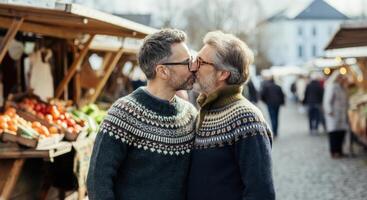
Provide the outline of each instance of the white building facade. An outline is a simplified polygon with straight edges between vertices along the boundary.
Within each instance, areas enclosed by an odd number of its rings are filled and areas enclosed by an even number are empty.
[[[342,22],[348,19],[345,15],[341,13],[327,3],[322,0],[316,0],[298,12],[297,9],[292,9],[283,11],[269,19],[260,29],[261,47],[267,57],[272,63],[274,65],[282,66],[283,65],[301,65],[310,60],[324,55],[324,48],[337,30]]]

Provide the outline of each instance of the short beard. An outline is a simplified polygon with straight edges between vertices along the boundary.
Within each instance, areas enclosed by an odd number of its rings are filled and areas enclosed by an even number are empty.
[[[194,91],[201,93],[203,93],[207,94],[211,91],[214,90],[216,83],[215,77],[214,76],[210,76],[203,80],[196,79],[196,81],[193,86]]]
[[[177,80],[172,80],[168,83],[173,86],[176,91],[183,90],[191,90],[193,87],[193,81],[192,79],[194,78],[193,75],[191,76],[186,80],[182,83],[181,84],[177,84],[178,80],[176,79]]]

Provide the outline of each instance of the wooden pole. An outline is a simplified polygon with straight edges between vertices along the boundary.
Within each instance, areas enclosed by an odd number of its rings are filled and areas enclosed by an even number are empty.
[[[1,63],[6,54],[7,51],[9,47],[10,43],[15,37],[15,36],[18,31],[24,20],[24,18],[19,18],[21,19],[14,19],[7,32],[0,45],[0,63]]]
[[[12,192],[16,184],[17,180],[19,176],[24,163],[24,160],[26,159],[18,159],[14,161],[10,171],[0,195],[0,199],[3,200],[9,199]]]
[[[107,66],[105,73],[103,77],[96,87],[95,92],[92,97],[91,97],[89,102],[91,103],[95,102],[98,97],[100,94],[102,90],[105,85],[105,84],[113,71],[114,68],[118,62],[121,57],[123,53],[123,48],[122,48],[117,52],[115,54]]]
[[[78,70],[75,75],[74,86],[74,100],[77,105],[81,104],[80,103],[81,95],[81,80],[80,73]]]
[[[366,92],[367,90],[367,58],[359,58],[357,61],[357,63],[362,73],[363,77],[363,88]]]
[[[55,98],[60,98],[60,97],[62,94],[64,89],[67,85],[81,64],[88,51],[92,41],[94,37],[94,35],[90,35],[89,39],[88,40],[85,44],[81,52],[78,57],[76,57],[74,61],[68,71],[66,75],[59,85],[58,86],[56,90]]]

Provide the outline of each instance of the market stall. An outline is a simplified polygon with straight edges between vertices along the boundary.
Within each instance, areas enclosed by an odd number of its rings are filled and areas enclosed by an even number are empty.
[[[339,30],[326,47],[326,57],[333,58],[342,63],[345,73],[351,77],[353,86],[355,87],[350,90],[350,107],[348,112],[351,129],[352,129],[353,139],[367,148],[367,50],[367,21],[355,21],[342,24]]]
[[[22,172],[26,170],[25,163],[31,159],[40,159],[50,162],[62,162],[57,159],[74,152],[75,161],[70,170],[77,174],[79,195],[79,200],[85,196],[85,179],[91,148],[98,125],[105,113],[93,104],[100,95],[114,70],[123,66],[124,62],[134,59],[137,51],[137,46],[128,46],[126,40],[133,40],[137,41],[156,30],[152,28],[111,15],[75,4],[67,4],[57,3],[47,8],[0,3],[0,33],[4,36],[0,42],[0,76],[4,85],[4,95],[0,94],[3,98],[4,107],[1,113],[0,134],[1,141],[0,146],[0,199],[19,198],[27,194],[23,188],[17,190],[17,184],[22,185],[18,180]],[[89,59],[95,52],[103,58],[98,70],[87,70],[90,66]],[[42,199],[46,198],[49,185],[42,183],[40,189],[31,193],[41,193],[35,197]],[[112,45],[105,46],[106,38],[112,38]],[[24,53],[28,47],[33,45],[33,49],[28,54]],[[85,76],[84,72],[89,72],[91,76]],[[15,192],[22,190],[22,194]],[[99,36],[105,39],[98,40]]]

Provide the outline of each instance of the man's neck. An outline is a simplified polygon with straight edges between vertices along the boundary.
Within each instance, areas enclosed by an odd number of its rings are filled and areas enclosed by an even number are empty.
[[[148,81],[146,89],[150,94],[160,99],[167,100],[167,101],[171,101],[175,95],[176,91],[175,91],[168,87],[163,84],[156,82],[152,81]]]

